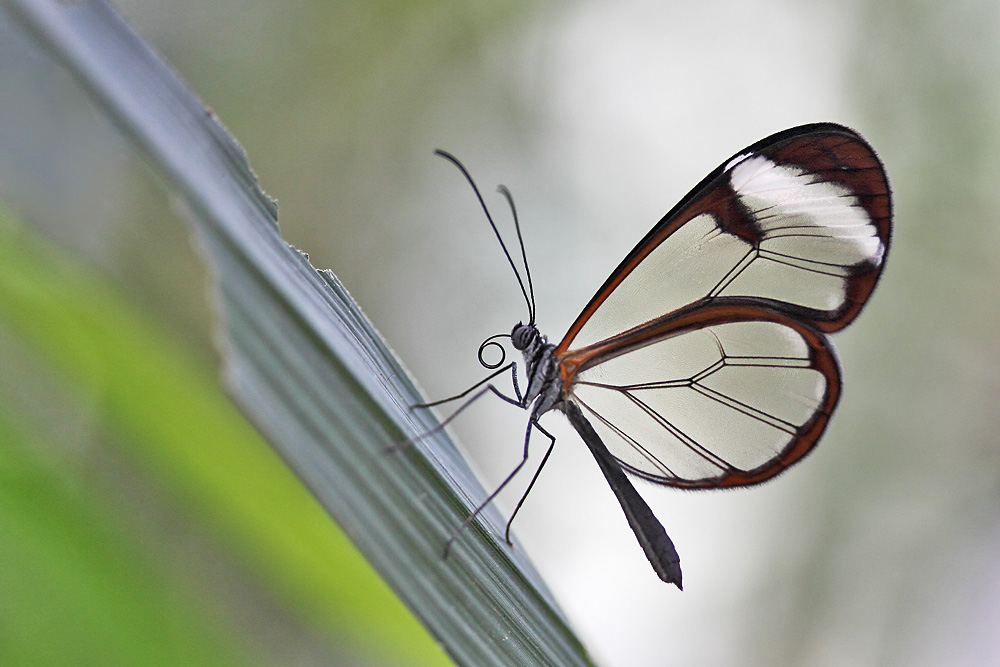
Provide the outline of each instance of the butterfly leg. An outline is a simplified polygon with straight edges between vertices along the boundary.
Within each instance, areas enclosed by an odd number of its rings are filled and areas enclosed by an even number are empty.
[[[517,380],[517,368],[516,363],[512,363],[500,369],[470,388],[459,394],[448,398],[428,403],[412,405],[412,409],[422,409],[432,407],[465,397],[474,390],[503,372],[510,370],[516,398],[508,396],[491,384],[481,389],[435,427],[389,447],[387,451],[391,453],[440,432],[462,412],[480,398],[490,392],[506,402],[524,409],[524,402]]]
[[[522,406],[522,401],[517,378],[517,366],[516,362],[511,362],[487,376],[487,377],[460,393],[450,397],[426,403],[414,404],[410,409],[423,409],[437,406],[463,398],[476,389],[496,377],[509,370],[511,371],[512,381],[517,399],[516,404]],[[477,398],[483,395],[484,392],[478,392],[466,405],[472,402]],[[494,389],[494,393],[497,393],[500,397],[509,402],[513,402],[507,397],[501,394]],[[464,404],[456,413],[465,407]]]
[[[549,446],[542,460],[534,474],[530,482],[509,518],[505,530],[505,540],[509,546],[512,544],[510,536],[511,526],[515,517],[532,489],[554,448],[556,440],[554,436],[539,425],[537,418],[533,418],[531,422],[535,428],[549,439]]]
[[[550,450],[555,441],[554,437],[537,424],[537,416],[529,420],[525,435],[522,459],[493,492],[475,509],[451,535],[447,541],[444,550],[444,558],[448,557],[452,545],[459,535],[495,498],[511,481],[528,461],[529,442],[532,428],[537,428],[544,434],[551,439]]]

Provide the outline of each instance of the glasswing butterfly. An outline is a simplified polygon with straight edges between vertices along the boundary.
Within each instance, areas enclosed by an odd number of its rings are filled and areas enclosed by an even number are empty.
[[[456,537],[524,466],[533,429],[548,438],[549,448],[507,524],[507,543],[512,522],[555,445],[555,438],[538,423],[541,416],[554,409],[564,413],[596,459],[654,570],[663,581],[683,587],[679,557],[667,533],[629,480],[629,474],[656,484],[692,489],[750,486],[773,478],[808,454],[818,442],[841,395],[841,372],[836,352],[828,336],[851,323],[866,303],[880,277],[891,239],[891,196],[885,170],[871,146],[856,132],[838,124],[820,123],[785,129],[740,151],[709,174],[654,226],[605,281],[558,344],[550,344],[536,327],[534,295],[516,210],[509,192],[500,185],[513,214],[524,270],[523,279],[468,171],[449,153],[436,151],[459,168],[472,187],[518,281],[528,307],[528,322],[483,341],[479,361],[494,373],[459,395],[414,407],[429,407],[473,395],[438,427],[444,427],[467,406],[488,391],[530,412],[521,462],[448,539],[445,555]],[[519,388],[516,362],[487,363],[483,352],[506,336],[523,356],[528,386]],[[510,371],[515,396],[503,394],[489,381]]]

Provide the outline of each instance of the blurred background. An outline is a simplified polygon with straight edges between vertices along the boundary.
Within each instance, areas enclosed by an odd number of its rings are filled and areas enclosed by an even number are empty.
[[[127,20],[213,109],[245,149],[265,191],[278,200],[283,237],[340,277],[431,398],[450,395],[480,379],[477,345],[526,317],[519,291],[464,180],[432,150],[445,148],[465,161],[501,221],[508,218],[494,185],[506,183],[518,202],[543,332],[556,341],[607,275],[665,211],[723,159],[772,132],[806,122],[835,121],[856,128],[875,146],[886,165],[895,194],[895,234],[882,283],[859,321],[835,339],[844,367],[845,393],[821,447],[787,475],[757,489],[697,494],[640,486],[678,547],[684,567],[685,592],[663,585],[651,571],[588,452],[557,414],[545,420],[560,442],[514,528],[595,660],[602,665],[1000,665],[1000,218],[1000,4],[983,0],[944,3],[860,0],[832,4],[770,0],[693,3],[592,0],[540,3],[359,1],[275,3],[124,0],[116,3]],[[19,221],[0,224],[0,654],[19,664],[195,664],[447,664],[443,657],[218,392],[208,277],[169,194],[71,80],[0,14],[0,198]],[[483,399],[453,429],[489,489],[518,461],[526,414]],[[269,514],[286,501],[302,522],[293,527]],[[529,476],[500,496],[501,511],[510,512]]]

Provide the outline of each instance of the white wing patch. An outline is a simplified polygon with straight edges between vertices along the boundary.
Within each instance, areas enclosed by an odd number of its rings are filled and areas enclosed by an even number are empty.
[[[758,153],[743,153],[726,164],[721,178],[727,180],[738,207],[716,204],[699,212],[670,234],[648,253],[606,298],[572,339],[572,349],[579,349],[648,322],[706,297],[750,297],[817,311],[816,318],[833,320],[848,306],[848,288],[857,276],[880,268],[887,249],[875,221],[858,195],[842,182],[825,180],[802,166],[778,163]]]
[[[838,183],[820,180],[804,169],[790,165],[778,165],[763,156],[738,156],[729,163],[731,185],[761,238],[755,249],[710,295],[758,295],[822,310],[834,310],[843,304],[846,285],[854,267],[862,265],[877,267],[882,263],[885,248],[874,223],[857,197],[846,187]]]

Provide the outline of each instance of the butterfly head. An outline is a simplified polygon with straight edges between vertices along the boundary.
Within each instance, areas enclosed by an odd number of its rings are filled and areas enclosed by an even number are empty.
[[[514,348],[522,352],[540,340],[541,336],[537,328],[532,324],[524,324],[519,322],[513,329],[510,336]]]

